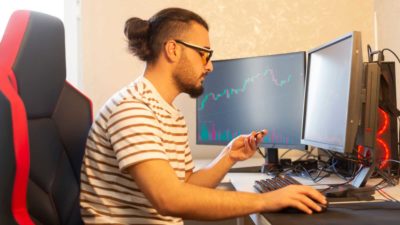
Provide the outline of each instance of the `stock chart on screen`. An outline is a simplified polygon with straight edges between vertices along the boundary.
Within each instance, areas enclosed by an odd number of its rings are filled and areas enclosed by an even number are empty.
[[[305,149],[300,143],[304,92],[305,52],[292,53],[225,60],[213,61],[214,69],[206,78],[204,82],[204,92],[196,101],[197,144],[226,145],[236,136],[263,129],[268,129],[268,133],[261,144],[265,147],[280,147]]]

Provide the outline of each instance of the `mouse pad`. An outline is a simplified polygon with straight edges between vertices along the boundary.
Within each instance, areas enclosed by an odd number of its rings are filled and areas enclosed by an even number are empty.
[[[273,225],[286,225],[290,224],[305,225],[312,225],[316,224],[321,225],[342,225],[346,224],[359,225],[400,225],[400,202],[360,202],[358,203],[337,203],[329,205],[327,211],[322,213],[315,213],[311,215],[300,213],[260,213]]]

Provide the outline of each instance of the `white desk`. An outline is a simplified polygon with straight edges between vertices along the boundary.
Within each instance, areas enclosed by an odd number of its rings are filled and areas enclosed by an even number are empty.
[[[247,160],[238,162],[232,167],[234,168],[249,167],[259,165],[261,168],[261,165],[263,165],[265,161],[264,158],[258,157],[254,157]],[[196,159],[195,161],[194,159],[195,169],[196,170],[203,168],[212,162],[212,159]],[[230,176],[226,175],[221,182],[222,183],[231,183]]]
[[[255,180],[264,179],[268,177],[266,174],[256,173],[229,173],[228,176],[232,184],[237,191],[252,192],[256,192],[256,191],[253,186]],[[261,215],[257,213],[258,214],[253,214],[249,215],[252,222],[256,225],[270,225],[270,223]]]

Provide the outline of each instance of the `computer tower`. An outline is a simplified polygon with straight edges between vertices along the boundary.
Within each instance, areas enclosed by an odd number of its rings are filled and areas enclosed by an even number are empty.
[[[399,160],[398,131],[398,123],[397,119],[399,115],[399,112],[397,108],[396,91],[396,85],[395,62],[381,62],[380,67],[381,70],[379,98],[378,129],[376,137],[376,146],[375,150],[381,162],[378,167],[381,169],[390,169],[392,173],[398,173],[398,163],[394,163],[386,160],[392,159],[393,160]]]
[[[389,170],[393,173],[398,173],[398,164],[387,161],[391,159],[399,160],[398,145],[398,129],[397,118],[399,115],[396,104],[396,83],[395,66],[394,62],[369,62],[364,64],[364,86],[362,96],[363,100],[362,119],[357,142],[358,145],[357,152],[359,159],[370,159],[378,169]]]

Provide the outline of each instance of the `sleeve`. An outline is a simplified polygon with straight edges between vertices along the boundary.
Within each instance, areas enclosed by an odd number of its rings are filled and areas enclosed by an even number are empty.
[[[150,108],[148,108],[145,104],[138,101],[139,102],[123,102],[114,109],[109,119],[107,128],[109,135],[111,144],[116,155],[120,170],[125,173],[127,172],[127,168],[142,161],[153,159],[161,159],[168,160],[167,156],[161,140],[161,133],[159,123]]]
[[[191,150],[188,143],[185,145],[187,146],[185,150],[185,171],[189,171],[194,170],[194,164],[192,156]]]

